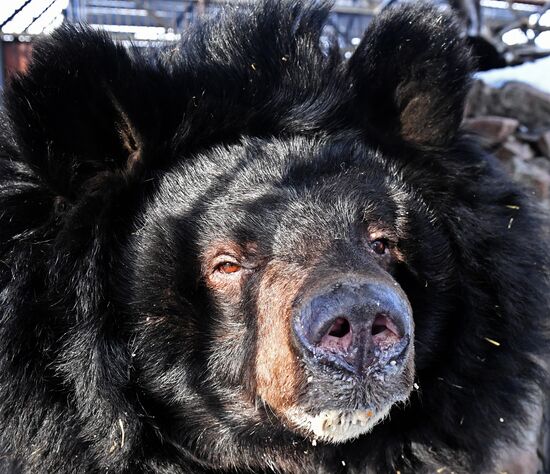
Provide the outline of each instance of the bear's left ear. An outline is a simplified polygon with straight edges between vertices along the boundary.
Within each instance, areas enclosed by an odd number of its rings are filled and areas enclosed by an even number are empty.
[[[412,145],[437,148],[445,146],[455,138],[462,118],[471,69],[469,51],[460,35],[460,29],[450,17],[432,6],[416,3],[389,9],[373,20],[360,44],[348,64],[348,73],[358,104],[355,111],[358,120],[364,129],[376,139],[390,146],[405,142]]]

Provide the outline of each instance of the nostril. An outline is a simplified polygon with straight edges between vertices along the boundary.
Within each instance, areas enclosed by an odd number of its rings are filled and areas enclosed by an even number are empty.
[[[390,318],[382,314],[377,314],[372,325],[371,332],[375,345],[382,348],[390,346],[400,341],[402,337],[401,332]]]
[[[387,330],[386,319],[386,318],[380,315],[378,315],[375,319],[375,320],[372,326],[372,330],[371,333],[373,336],[381,333],[386,330]]]
[[[321,339],[319,343],[319,347],[336,353],[343,352],[347,352],[351,345],[353,340],[352,329],[349,320],[345,318],[339,317],[332,324],[325,335]]]
[[[328,331],[328,335],[331,336],[340,338],[343,337],[351,331],[351,327],[349,321],[345,318],[338,317],[332,325]]]

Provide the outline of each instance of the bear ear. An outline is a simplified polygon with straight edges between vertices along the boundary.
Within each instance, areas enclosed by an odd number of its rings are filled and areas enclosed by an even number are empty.
[[[461,122],[471,69],[469,52],[460,34],[460,29],[449,16],[432,6],[415,2],[399,7],[389,9],[373,20],[360,44],[348,64],[348,72],[358,105],[355,112],[364,129],[378,140],[390,146],[404,142],[412,145],[430,147],[442,147],[454,140]]]
[[[28,71],[12,80],[5,92],[5,107],[21,158],[31,166],[60,194],[72,195],[87,181],[101,173],[119,170],[133,170],[140,161],[143,148],[143,137],[139,130],[143,128],[143,112],[137,106],[147,109],[147,94],[139,94],[138,76],[136,63],[122,46],[114,44],[106,35],[81,26],[66,26],[57,31],[50,37],[36,44]]]

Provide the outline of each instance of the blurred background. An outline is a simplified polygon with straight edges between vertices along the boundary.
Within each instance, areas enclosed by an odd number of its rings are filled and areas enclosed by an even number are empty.
[[[441,8],[450,11],[459,21],[476,57],[478,70],[467,105],[464,126],[482,137],[486,148],[495,154],[514,177],[526,185],[545,207],[550,209],[550,0],[432,0]],[[17,74],[25,71],[31,56],[34,42],[66,22],[84,22],[93,28],[105,30],[123,44],[144,48],[162,47],[179,39],[181,35],[199,16],[216,14],[225,4],[238,4],[244,8],[250,1],[232,0],[0,0],[0,91]],[[383,10],[406,0],[336,0],[321,41],[337,40],[345,57],[350,57],[371,20]]]
[[[0,0],[0,65],[0,86],[15,72],[25,69],[35,39],[50,32],[65,22],[86,22],[94,28],[106,30],[119,40],[141,47],[155,46],[178,40],[182,32],[201,15],[214,13],[227,3],[246,5],[242,0],[196,0],[192,1],[180,0]],[[550,54],[550,2],[542,0],[453,0],[448,2],[436,1],[441,7],[452,10],[463,23],[465,33],[480,56],[480,68],[487,69],[521,62]],[[326,31],[327,35],[336,36],[344,53],[350,53],[357,44],[371,19],[385,9],[400,1],[392,0],[336,0]]]

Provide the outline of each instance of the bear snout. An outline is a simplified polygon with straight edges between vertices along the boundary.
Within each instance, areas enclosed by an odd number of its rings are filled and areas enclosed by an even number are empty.
[[[374,371],[384,371],[393,376],[402,370],[407,360],[414,336],[412,313],[407,297],[394,285],[384,282],[373,282],[366,279],[361,280],[344,278],[321,289],[304,299],[294,313],[293,328],[297,345],[304,357],[315,363],[319,363],[329,366],[331,370],[367,377]]]

